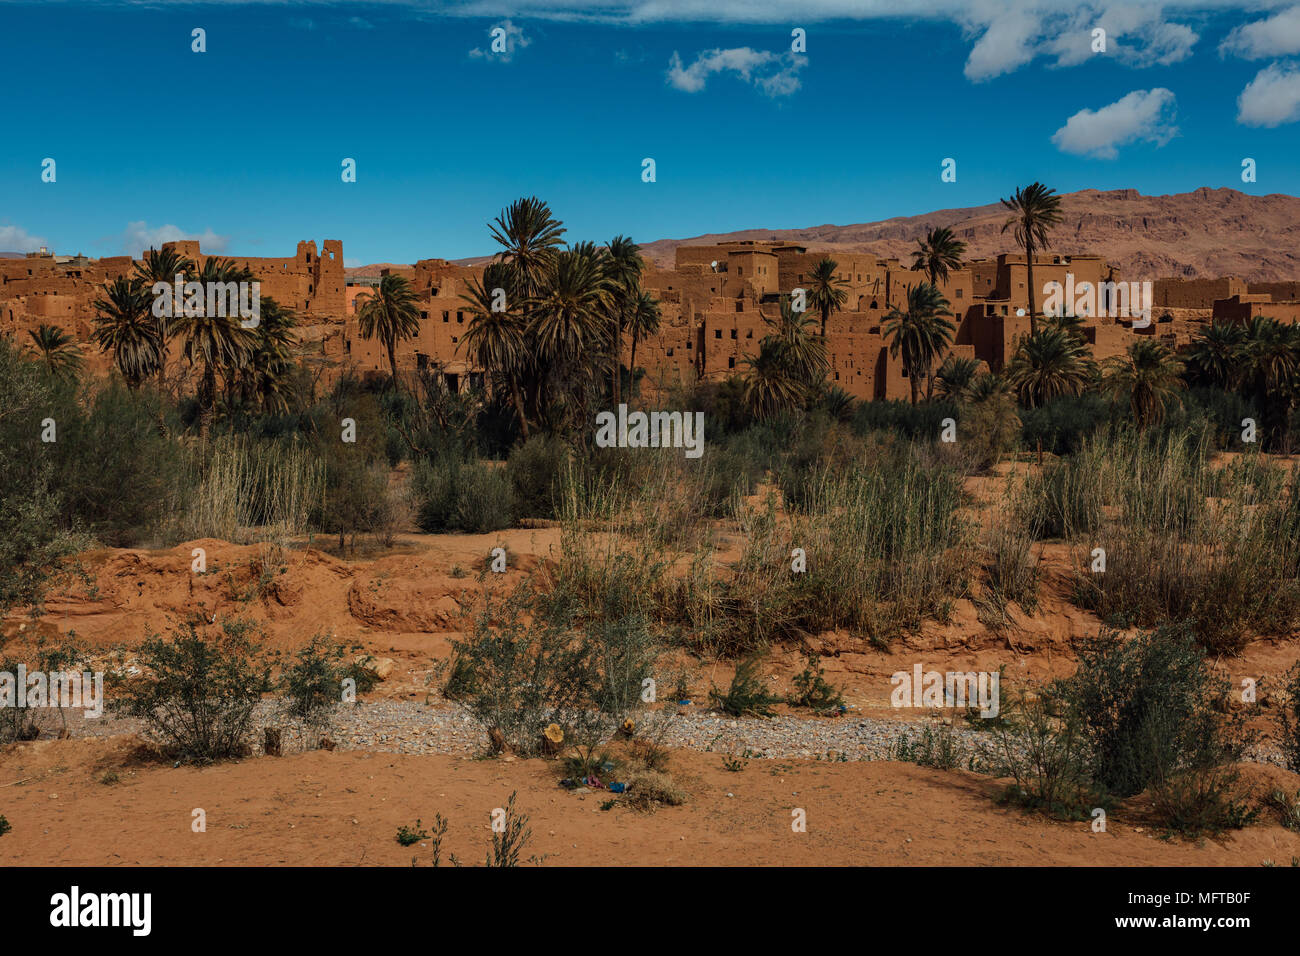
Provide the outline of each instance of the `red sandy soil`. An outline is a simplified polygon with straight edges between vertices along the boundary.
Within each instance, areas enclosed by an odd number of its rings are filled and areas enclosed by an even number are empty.
[[[337,543],[329,538],[297,543],[278,568],[265,545],[237,545],[207,538],[166,549],[106,549],[84,554],[81,561],[93,584],[76,586],[46,602],[46,614],[33,629],[15,615],[3,623],[6,635],[72,632],[97,650],[134,645],[192,614],[251,617],[264,627],[268,649],[290,652],[304,645],[315,633],[331,634],[348,648],[395,660],[394,674],[376,689],[374,697],[424,699],[431,665],[445,658],[469,620],[465,611],[487,586],[506,589],[549,563],[558,548],[559,528],[543,527],[470,535],[401,534],[391,549],[376,556],[340,557],[320,549]],[[820,652],[828,680],[843,687],[845,700],[861,713],[878,718],[915,719],[917,714],[890,707],[890,675],[921,662],[928,670],[995,671],[1004,666],[1004,687],[1059,676],[1074,669],[1073,643],[1100,630],[1101,620],[1070,602],[1071,547],[1060,542],[1043,545],[1038,608],[1031,614],[1012,607],[1014,625],[995,631],[983,625],[971,600],[956,600],[947,623],[927,622],[921,630],[884,652],[847,633],[825,633],[798,645],[773,648],[764,665],[774,690],[788,690],[790,678],[804,668],[804,650]],[[1300,644],[1292,638],[1253,641],[1241,656],[1215,662],[1237,687],[1245,676],[1272,685],[1300,656]],[[995,475],[968,479],[967,489],[974,503],[967,516],[978,522],[999,505],[1009,472],[1033,466],[1007,463]],[[696,697],[730,680],[731,664],[682,657]],[[725,563],[740,556],[741,536],[720,527],[717,537],[718,558]],[[486,557],[499,544],[510,553],[508,572],[479,577]],[[190,572],[195,548],[205,549],[208,574]]]
[[[569,794],[556,786],[556,766],[543,762],[335,751],[256,758],[199,769],[139,759],[128,737],[23,742],[0,752],[0,809],[15,829],[0,841],[0,861],[11,863],[406,864],[429,851],[398,847],[396,827],[442,813],[452,819],[447,851],[480,863],[490,836],[487,817],[515,788],[536,832],[529,853],[548,854],[548,864],[878,864],[1204,864],[1287,864],[1300,853],[1300,835],[1284,830],[1269,810],[1264,821],[1220,840],[1198,844],[1158,839],[1137,805],[1114,812],[1109,833],[1093,834],[1087,823],[1060,823],[997,804],[1000,782],[964,771],[942,772],[904,763],[752,760],[742,773],[726,772],[717,753],[676,752],[673,772],[690,793],[686,805],[644,814],[620,806],[602,813],[603,793]],[[268,548],[206,539],[167,549],[106,549],[82,555],[90,581],[54,598],[35,627],[10,616],[3,630],[21,643],[38,633],[75,633],[97,651],[134,644],[192,613],[251,617],[263,624],[269,648],[291,652],[322,631],[351,648],[394,659],[394,671],[369,697],[425,700],[431,668],[467,624],[463,608],[487,586],[504,589],[548,564],[560,538],[550,527],[473,535],[401,535],[390,550],[376,556],[340,557],[302,541],[263,577]],[[890,674],[921,662],[928,670],[1006,670],[1004,687],[1073,670],[1072,643],[1098,630],[1100,621],[1069,603],[1067,545],[1044,547],[1039,608],[998,633],[982,625],[970,600],[957,601],[947,624],[931,623],[886,653],[846,634],[825,634],[808,641],[857,713],[879,719],[916,720],[923,712],[889,706]],[[1300,645],[1294,639],[1254,641],[1240,657],[1216,662],[1237,684],[1244,675],[1273,682],[1300,657]],[[804,663],[800,647],[775,648],[764,664],[773,689],[784,690]],[[1016,464],[968,482],[973,514],[995,504]],[[729,681],[730,665],[684,658],[695,697]],[[1300,791],[1300,778],[1273,767],[1246,765],[1245,776],[1263,790]],[[504,575],[478,574],[492,547],[507,546],[511,569]],[[717,547],[722,561],[739,554],[738,536],[720,527]],[[190,833],[190,811],[199,806],[209,813],[207,834]],[[808,810],[808,834],[790,832],[791,808]],[[207,552],[208,574],[191,573],[192,550]],[[1265,695],[1258,725],[1266,731],[1269,702]],[[113,769],[121,782],[98,782]]]
[[[672,755],[674,775],[690,795],[685,805],[642,812],[621,805],[602,812],[605,792],[569,793],[557,787],[555,767],[541,760],[519,761],[333,752],[257,758],[199,769],[140,761],[129,739],[40,741],[12,746],[0,756],[0,806],[14,830],[0,840],[0,865],[405,865],[430,863],[428,846],[401,847],[394,839],[399,825],[429,824],[438,811],[451,820],[442,855],[481,865],[491,840],[490,815],[517,789],[517,810],[529,815],[533,836],[523,855],[543,857],[543,865],[1260,865],[1267,860],[1286,867],[1300,852],[1300,836],[1269,819],[1223,838],[1196,842],[1164,838],[1143,821],[1141,807],[1112,813],[1106,833],[1093,833],[1089,822],[1060,822],[997,804],[998,782],[963,771],[941,772],[898,762],[823,763],[787,760],[753,761],[740,773],[723,770],[717,755],[682,751]],[[1284,786],[1294,793],[1300,778],[1271,767],[1247,767],[1258,787]],[[806,810],[807,833],[791,831],[794,808]],[[206,833],[190,830],[195,807],[206,811]],[[99,782],[109,769],[118,772],[119,783]]]

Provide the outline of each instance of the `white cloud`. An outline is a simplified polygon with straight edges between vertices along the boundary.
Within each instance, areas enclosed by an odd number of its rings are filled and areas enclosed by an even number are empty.
[[[1277,13],[1270,17],[1237,27],[1225,39],[1219,48],[1221,54],[1231,54],[1246,59],[1257,59],[1290,55],[1300,52],[1300,6],[1294,6]]]
[[[1238,99],[1238,122],[1246,126],[1274,127],[1300,120],[1300,71],[1295,66],[1275,63],[1260,71],[1241,93]]]
[[[185,232],[178,227],[170,224],[154,227],[150,227],[146,221],[129,222],[126,229],[121,236],[123,251],[135,255],[150,248],[161,248],[162,243],[183,240],[198,240],[203,253],[220,253],[225,251],[229,237],[216,234],[210,228],[200,234]]]
[[[666,76],[668,84],[678,90],[690,93],[703,91],[710,75],[726,72],[733,73],[745,82],[752,84],[771,97],[789,96],[801,88],[798,73],[807,63],[807,57],[787,52],[780,54],[743,47],[728,49],[715,49],[700,52],[689,66],[684,66],[681,57],[676,51],[672,54]]]
[[[977,15],[972,17],[967,26],[968,32],[977,33],[982,30],[969,55],[964,72],[968,79],[981,81],[1014,71],[1030,62],[1035,57],[1035,46],[1041,35],[1041,25],[1036,15],[1025,6],[1014,6],[989,19]]]
[[[517,52],[529,46],[533,41],[523,33],[522,29],[507,18],[496,24],[487,31],[490,39],[487,50],[476,48],[469,51],[469,57],[505,63],[510,63]],[[501,29],[504,51],[493,52],[494,33]]]
[[[964,68],[967,78],[977,82],[1012,72],[1040,57],[1051,59],[1056,67],[1076,66],[1102,55],[1136,68],[1175,63],[1189,56],[1199,37],[1189,26],[1166,20],[1159,4],[1105,6],[1093,3],[1062,10],[1052,3],[1028,2],[995,6],[977,2],[958,18],[969,36],[977,37]],[[1094,29],[1105,29],[1105,53],[1094,51]]]
[[[1176,103],[1175,95],[1166,88],[1156,88],[1148,91],[1136,90],[1113,103],[1095,111],[1086,108],[1073,115],[1052,137],[1052,142],[1063,152],[1106,159],[1116,158],[1118,146],[1137,141],[1150,141],[1161,147],[1177,134],[1177,127],[1173,125]]]
[[[11,252],[29,252],[36,251],[42,246],[49,246],[47,240],[41,237],[31,235],[20,227],[11,225],[0,225],[0,251]]]

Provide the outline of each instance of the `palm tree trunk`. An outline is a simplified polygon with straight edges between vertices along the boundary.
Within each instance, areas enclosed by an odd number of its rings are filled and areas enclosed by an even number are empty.
[[[911,402],[912,406],[916,406],[918,402],[917,369],[913,368],[909,371],[909,381],[911,396]]]
[[[638,331],[634,330],[633,334],[630,358],[629,373],[629,393],[630,397],[634,397],[636,393],[636,377],[635,373],[636,367],[635,358],[638,342]]]
[[[829,308],[823,306],[821,313],[821,334],[824,339],[826,335],[829,314]]]
[[[517,378],[512,375],[510,381],[512,396],[516,409],[523,439],[527,440],[529,436],[529,430],[521,393],[519,387]]]
[[[1036,334],[1036,324],[1035,311],[1036,303],[1033,273],[1033,245],[1032,240],[1027,240],[1026,245],[1028,300],[1029,306],[1030,328],[1031,335]]]
[[[389,359],[393,382],[396,390],[400,391],[401,387],[397,374],[395,358],[395,342],[390,338],[386,343],[386,347]]]
[[[215,370],[210,358],[206,359],[204,365],[203,382],[202,386],[203,394],[201,401],[200,428],[200,434],[206,437],[209,431],[214,412],[216,384]]]
[[[613,388],[612,386],[613,402],[616,408],[621,401],[621,340],[622,324],[621,317],[615,319],[614,338]]]

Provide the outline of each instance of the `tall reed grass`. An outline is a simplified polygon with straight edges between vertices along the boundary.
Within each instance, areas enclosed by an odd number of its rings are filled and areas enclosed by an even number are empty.
[[[280,542],[313,530],[313,521],[322,507],[325,484],[325,464],[300,440],[260,440],[237,435],[221,436],[192,451],[190,490],[174,534],[179,541],[209,536],[244,544],[255,540]]]

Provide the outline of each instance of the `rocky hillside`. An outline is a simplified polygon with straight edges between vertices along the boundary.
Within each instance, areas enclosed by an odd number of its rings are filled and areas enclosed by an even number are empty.
[[[1239,276],[1258,281],[1300,278],[1300,198],[1279,194],[1252,196],[1229,188],[1201,188],[1189,193],[1164,196],[1143,196],[1135,190],[1085,190],[1063,195],[1064,222],[1053,231],[1052,252],[1101,255],[1119,266],[1128,278]],[[885,257],[906,257],[928,228],[950,226],[968,246],[967,257],[991,257],[1012,248],[1011,235],[1000,232],[1007,215],[999,202],[985,206],[943,210],[926,214],[855,225],[824,225],[798,229],[774,230],[759,229],[654,242],[643,246],[643,253],[659,265],[671,265],[677,245],[743,239],[784,239],[807,244],[810,249],[870,252]]]

